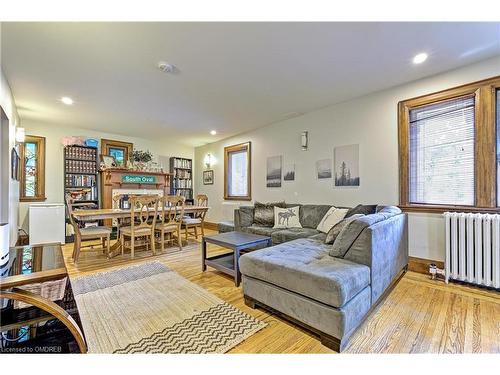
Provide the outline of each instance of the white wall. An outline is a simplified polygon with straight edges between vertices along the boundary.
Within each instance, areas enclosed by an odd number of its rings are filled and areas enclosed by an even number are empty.
[[[119,135],[84,129],[56,126],[25,121],[22,123],[26,130],[26,135],[31,135],[42,136],[46,138],[46,164],[45,175],[46,183],[45,190],[47,199],[45,203],[60,203],[64,202],[63,162],[63,147],[61,141],[64,136],[82,136],[99,140],[102,138],[134,143],[134,148],[151,151],[153,155],[154,161],[158,161],[159,156],[167,157],[174,156],[193,158],[195,148],[179,144],[169,143]],[[20,207],[19,222],[23,229],[28,230],[28,215],[29,203],[25,203],[21,202]],[[163,167],[168,171],[168,165]]]
[[[252,141],[252,199],[260,201],[273,201],[284,200],[291,203],[326,203],[351,206],[359,203],[398,204],[398,158],[397,105],[399,101],[482,79],[500,75],[500,56],[488,60],[438,75],[338,104],[224,140],[196,148],[195,153],[195,192],[209,195],[210,209],[206,220],[215,222],[232,219],[233,207],[249,202],[224,202],[223,197],[223,148],[228,145]],[[333,157],[334,146],[360,144],[360,170],[361,186],[357,188],[334,188],[332,179],[317,180],[315,176],[315,161]],[[409,244],[411,256],[437,260],[444,260],[444,229],[441,216],[433,214],[409,214]],[[283,163],[296,163],[296,181],[287,183],[283,181],[281,188],[265,188],[266,157],[283,154]],[[203,159],[208,152],[216,158],[214,168],[214,185],[202,185]],[[309,132],[309,151],[300,151],[300,133],[305,130]]]
[[[15,132],[16,126],[19,126],[19,119],[13,97],[9,85],[0,65],[0,105],[7,117],[8,123],[2,122],[1,126],[8,126],[9,130],[0,132],[2,137],[8,136],[8,143],[2,138],[2,160],[4,161],[7,156],[8,163],[2,163],[2,171],[0,177],[0,181],[2,193],[8,190],[8,212],[9,234],[9,242],[10,246],[14,246],[17,240],[19,196],[19,182],[11,179],[10,174],[10,151],[15,145]],[[6,164],[8,165],[7,171],[3,169]],[[3,199],[0,204],[5,205]]]

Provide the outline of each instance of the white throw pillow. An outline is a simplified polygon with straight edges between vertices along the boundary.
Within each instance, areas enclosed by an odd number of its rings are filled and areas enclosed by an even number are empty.
[[[299,219],[299,212],[300,208],[299,206],[288,208],[281,208],[274,206],[274,223],[275,223],[273,228],[302,228]]]
[[[339,222],[343,220],[349,209],[342,209],[334,207],[331,207],[321,220],[316,229],[324,233],[328,233],[331,228]]]

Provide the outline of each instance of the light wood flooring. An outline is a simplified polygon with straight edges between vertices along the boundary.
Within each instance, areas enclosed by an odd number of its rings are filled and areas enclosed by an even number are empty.
[[[431,280],[425,275],[408,272],[400,281],[384,301],[369,316],[351,338],[344,353],[500,353],[500,293],[477,288]],[[230,353],[335,353],[322,345],[315,336],[286,321],[259,309],[253,310],[244,304],[241,287],[236,289],[232,278],[209,268],[205,273],[201,271],[201,248],[195,240],[190,240],[190,244],[180,253],[163,254],[152,257],[150,252],[138,252],[132,261],[127,254],[107,260],[102,253],[94,252],[82,253],[78,265],[71,260],[72,244],[65,245],[63,249],[67,268],[70,275],[77,276],[123,267],[136,263],[158,260],[177,272],[184,277],[245,312],[268,323],[268,326],[231,350]],[[209,252],[222,251],[217,246],[209,245]],[[177,250],[171,247],[168,251]]]

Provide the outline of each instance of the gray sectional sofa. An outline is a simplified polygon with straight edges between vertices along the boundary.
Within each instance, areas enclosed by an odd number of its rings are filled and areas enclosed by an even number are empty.
[[[253,207],[240,207],[235,213],[235,230],[271,236],[274,246],[248,253],[239,258],[245,301],[250,307],[262,306],[318,334],[323,344],[339,352],[345,347],[347,340],[389,288],[406,269],[408,261],[407,216],[394,206],[377,206],[375,213],[362,216],[351,223],[348,231],[339,235],[333,244],[325,244],[325,234],[317,231],[316,227],[330,206],[322,205],[300,205],[300,222],[303,228],[277,229],[255,224],[253,217]]]

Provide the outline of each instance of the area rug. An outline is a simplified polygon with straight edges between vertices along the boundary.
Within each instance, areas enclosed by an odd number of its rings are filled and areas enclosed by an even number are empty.
[[[224,353],[266,326],[264,322],[258,320],[230,305],[158,262],[152,262],[139,265],[77,278],[70,278],[88,348],[89,353]]]

